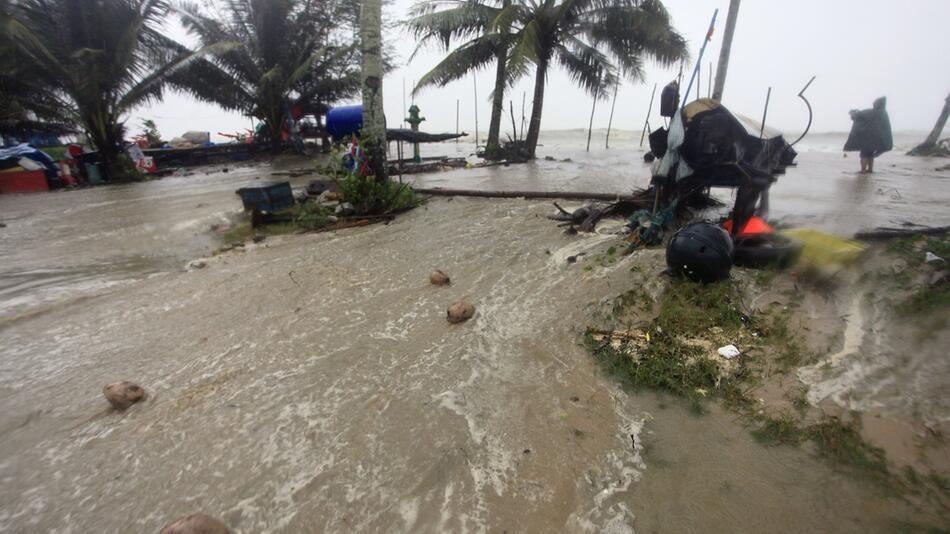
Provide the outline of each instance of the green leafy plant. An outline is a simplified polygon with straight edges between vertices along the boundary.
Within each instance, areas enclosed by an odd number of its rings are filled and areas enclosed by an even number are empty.
[[[331,161],[325,170],[332,176],[338,187],[343,201],[352,204],[358,214],[390,214],[408,210],[421,204],[422,200],[408,184],[395,182],[388,178],[379,180],[372,174],[365,161],[366,153],[363,149],[365,145],[361,139],[358,143],[358,156],[355,161],[349,153],[332,153]]]
[[[333,214],[333,210],[328,206],[321,205],[315,202],[305,202],[298,207],[294,221],[296,225],[305,230],[314,230],[326,227],[329,223],[329,217]]]

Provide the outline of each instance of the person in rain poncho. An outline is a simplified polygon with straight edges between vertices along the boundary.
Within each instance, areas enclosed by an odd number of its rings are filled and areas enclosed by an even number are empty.
[[[888,115],[885,109],[886,103],[886,97],[880,97],[874,101],[872,109],[858,110],[851,110],[850,115],[853,122],[852,128],[844,147],[844,151],[860,151],[861,174],[873,172],[874,158],[893,148],[892,133]]]

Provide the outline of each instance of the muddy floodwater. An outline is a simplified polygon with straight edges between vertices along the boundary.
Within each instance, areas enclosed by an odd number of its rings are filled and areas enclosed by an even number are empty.
[[[237,532],[892,532],[914,522],[914,511],[901,498],[828,465],[803,448],[762,446],[727,412],[693,415],[679,402],[649,393],[631,395],[602,373],[579,342],[592,307],[629,289],[632,263],[662,264],[659,250],[632,255],[603,269],[584,271],[566,259],[618,240],[609,227],[594,235],[569,236],[547,219],[550,203],[524,200],[436,199],[390,223],[328,233],[275,237],[212,257],[215,225],[227,224],[241,208],[233,189],[270,176],[273,166],[258,165],[206,171],[147,183],[27,196],[0,196],[0,362],[0,532],[155,532],[175,517],[199,511],[218,517]],[[950,224],[950,172],[934,170],[944,162],[886,154],[872,177],[850,175],[857,162],[818,145],[803,152],[772,193],[772,214],[780,220],[847,232],[904,220],[925,224]],[[555,134],[540,153],[574,160],[416,176],[419,185],[493,189],[606,190],[621,192],[646,185],[648,175],[630,135],[618,136],[614,148],[584,153],[574,134],[563,134],[562,149]],[[107,409],[101,386],[120,379],[136,380],[148,390],[148,400],[121,414]],[[470,321],[452,326],[444,318],[447,305],[468,298],[478,309]],[[451,286],[432,287],[427,276],[436,267],[451,274]],[[465,153],[466,144],[427,146],[428,153]],[[202,257],[205,268],[188,267]]]

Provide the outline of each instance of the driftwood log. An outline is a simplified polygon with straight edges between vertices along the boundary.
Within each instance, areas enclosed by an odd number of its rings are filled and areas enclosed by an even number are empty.
[[[887,239],[928,235],[941,235],[950,232],[950,226],[944,226],[942,227],[930,227],[910,229],[904,229],[880,227],[871,231],[859,232],[854,235],[855,239],[868,240]]]
[[[490,198],[511,198],[544,199],[589,200],[595,200],[612,202],[621,201],[637,202],[642,200],[641,196],[605,193],[585,192],[531,191],[494,191],[432,188],[414,188],[415,193],[434,196],[460,196]]]

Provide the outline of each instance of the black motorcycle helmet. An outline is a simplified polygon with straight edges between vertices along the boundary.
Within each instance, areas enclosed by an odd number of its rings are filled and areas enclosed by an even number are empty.
[[[667,265],[672,274],[685,276],[691,280],[704,283],[709,283],[728,279],[733,261],[733,242],[727,232],[717,225],[707,222],[695,222],[687,225],[674,234],[667,247],[666,254]]]

